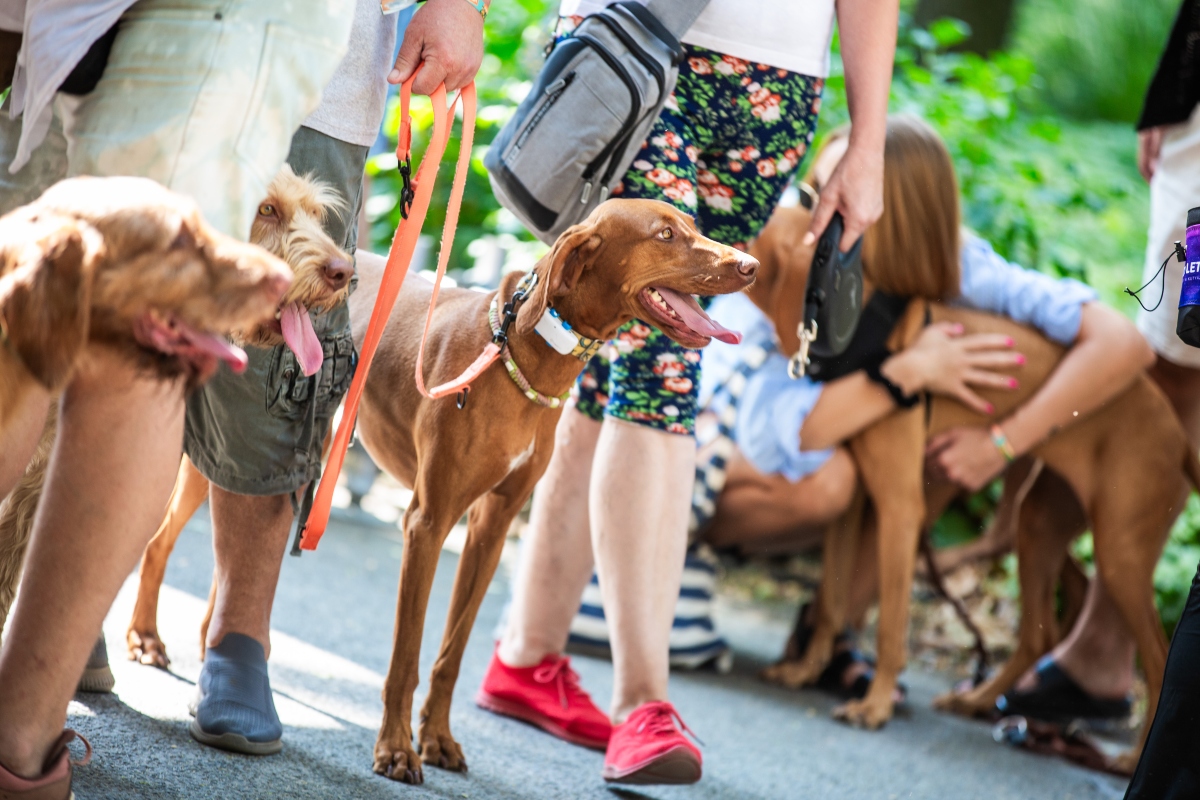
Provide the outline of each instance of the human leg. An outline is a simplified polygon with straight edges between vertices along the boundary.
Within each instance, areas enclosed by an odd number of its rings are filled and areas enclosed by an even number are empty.
[[[67,707],[111,602],[157,525],[170,490],[182,436],[182,399],[178,386],[150,380],[113,353],[95,348],[62,399],[58,439],[48,472],[41,508],[35,520],[21,592],[0,655],[0,763],[21,776],[35,776],[65,721]]]

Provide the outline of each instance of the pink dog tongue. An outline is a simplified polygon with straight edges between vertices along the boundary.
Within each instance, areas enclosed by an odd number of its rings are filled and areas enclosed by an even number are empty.
[[[226,363],[234,373],[241,374],[246,368],[248,364],[248,358],[244,350],[230,343],[223,338],[212,334],[205,333],[192,337],[192,344],[199,350],[212,354]]]
[[[686,325],[695,332],[715,338],[728,344],[739,344],[743,337],[739,332],[731,331],[709,317],[699,306],[693,297],[689,295],[684,295],[669,289],[661,287],[654,287],[668,304],[679,316]]]
[[[281,311],[281,329],[285,341],[294,354],[305,376],[311,376],[320,370],[323,362],[323,348],[316,334],[306,308],[297,301],[284,307]]]

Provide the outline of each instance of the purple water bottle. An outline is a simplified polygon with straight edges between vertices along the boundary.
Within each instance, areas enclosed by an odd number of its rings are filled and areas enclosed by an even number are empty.
[[[1193,347],[1200,347],[1200,208],[1189,209],[1187,219],[1186,242],[1186,261],[1184,267],[1177,325],[1177,334],[1182,341]]]

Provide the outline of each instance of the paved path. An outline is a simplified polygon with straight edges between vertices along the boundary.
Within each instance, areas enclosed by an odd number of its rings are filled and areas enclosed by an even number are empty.
[[[69,724],[88,736],[97,750],[91,765],[76,771],[79,800],[150,798],[593,798],[672,798],[736,800],[756,798],[929,798],[937,800],[1031,798],[1120,798],[1124,784],[1056,761],[1011,751],[993,743],[987,726],[933,713],[928,702],[947,682],[940,676],[909,672],[912,712],[876,734],[850,729],[828,719],[834,701],[816,692],[787,692],[760,684],[753,674],[779,648],[786,629],[782,623],[750,611],[727,612],[726,621],[739,653],[734,675],[674,674],[672,698],[705,744],[705,776],[697,786],[608,791],[600,777],[602,755],[561,743],[527,726],[480,711],[471,702],[490,653],[490,636],[508,592],[504,570],[489,592],[466,654],[451,720],[471,767],[467,776],[427,768],[425,785],[419,789],[389,782],[370,772],[372,746],[382,710],[380,691],[389,656],[400,549],[398,532],[334,523],[317,553],[286,559],[275,608],[271,678],[285,730],[285,749],[279,756],[256,758],[223,753],[197,745],[186,732],[186,706],[199,671],[197,633],[211,574],[211,540],[203,509],[181,538],[167,572],[159,621],[174,662],[170,673],[124,661],[124,633],[137,581],[130,578],[105,624],[118,686],[113,696],[81,695],[71,705]],[[448,602],[455,557],[446,553],[435,584],[422,657],[422,696]],[[607,662],[576,657],[583,684],[605,703],[611,690],[612,670]]]

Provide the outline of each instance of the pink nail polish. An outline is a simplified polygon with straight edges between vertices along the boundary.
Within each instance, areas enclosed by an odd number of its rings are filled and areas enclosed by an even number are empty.
[[[1009,380],[1008,384],[1010,389],[1014,389],[1018,388],[1019,384],[1017,380],[1014,378]]]
[[[1026,358],[1022,355],[1018,354],[1016,357],[1016,363],[1019,365],[1024,365],[1026,362]]]
[[[1014,340],[1010,337],[1011,338],[1006,338],[1006,345],[1009,347],[1013,347],[1015,344]]]
[[[990,404],[986,404],[986,413],[990,415],[990,414],[994,413],[994,407],[993,405],[989,403]]]

